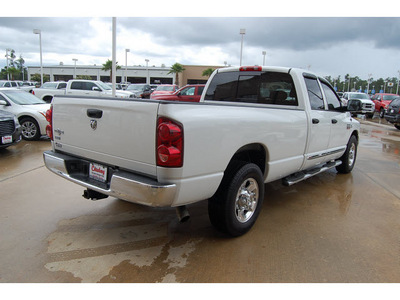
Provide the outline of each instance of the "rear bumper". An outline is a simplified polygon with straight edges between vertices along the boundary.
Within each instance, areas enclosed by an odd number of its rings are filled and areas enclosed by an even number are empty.
[[[400,123],[400,116],[399,114],[392,116],[394,115],[389,115],[385,114],[384,116],[387,121],[394,124],[399,123]]]
[[[98,184],[94,181],[89,179],[85,167],[90,163],[83,159],[51,151],[47,151],[43,153],[45,166],[54,173],[66,179],[89,189],[111,196],[135,203],[156,207],[162,207],[171,206],[174,201],[177,188],[175,184],[161,184],[153,179],[128,172],[119,170],[110,170],[107,182]],[[68,165],[73,164],[79,166],[74,172],[69,171]]]

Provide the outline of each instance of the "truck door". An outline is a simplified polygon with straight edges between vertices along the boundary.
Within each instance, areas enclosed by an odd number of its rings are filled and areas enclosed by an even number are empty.
[[[311,167],[324,161],[324,156],[329,144],[331,125],[331,119],[327,116],[327,112],[325,109],[325,104],[321,88],[316,77],[310,75],[310,77],[304,77],[308,93],[309,102],[311,107],[309,119],[308,143],[305,155],[305,168]]]

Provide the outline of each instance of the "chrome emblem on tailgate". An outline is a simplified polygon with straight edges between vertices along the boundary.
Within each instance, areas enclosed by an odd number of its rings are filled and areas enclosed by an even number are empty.
[[[91,120],[90,123],[91,128],[94,130],[98,129],[97,128],[97,121],[95,120]]]

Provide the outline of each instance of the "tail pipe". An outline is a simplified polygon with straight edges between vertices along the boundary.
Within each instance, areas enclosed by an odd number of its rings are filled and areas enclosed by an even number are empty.
[[[177,212],[178,219],[180,223],[183,223],[189,220],[190,219],[190,215],[186,206],[178,206],[176,209],[176,214]]]

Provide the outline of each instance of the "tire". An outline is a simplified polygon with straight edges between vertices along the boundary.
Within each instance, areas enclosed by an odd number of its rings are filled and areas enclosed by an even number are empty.
[[[396,129],[400,130],[400,125],[396,125],[398,124],[394,125]]]
[[[20,123],[22,130],[22,136],[24,140],[32,141],[33,140],[37,140],[41,137],[40,129],[37,122],[33,118],[27,117],[20,119]]]
[[[254,224],[260,212],[264,196],[264,185],[262,172],[258,166],[252,163],[238,161],[234,161],[227,169],[221,184],[216,193],[208,202],[208,207],[209,217],[211,222],[215,228],[231,236],[236,237],[244,234],[250,230]]]
[[[336,167],[336,169],[339,173],[346,174],[351,172],[355,164],[357,153],[357,143],[358,145],[357,138],[353,135],[352,135],[349,140],[346,150],[342,157],[340,159],[342,162],[342,164]]]
[[[384,112],[385,112],[383,108],[381,108],[379,112],[379,116],[380,118],[384,118]]]

